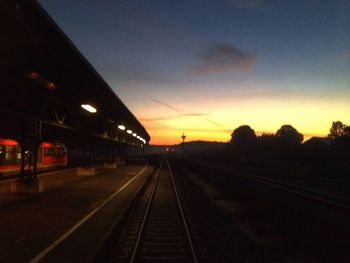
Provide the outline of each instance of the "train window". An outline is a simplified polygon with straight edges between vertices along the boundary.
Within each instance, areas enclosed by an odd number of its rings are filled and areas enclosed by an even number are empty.
[[[48,156],[49,154],[49,150],[48,152],[49,148],[44,148],[44,156]]]
[[[14,148],[14,159],[16,163],[20,163],[21,157],[21,150],[19,146],[14,146],[15,150]]]
[[[11,146],[5,146],[5,161],[11,161],[12,158],[11,158],[13,155],[13,148],[15,147]]]
[[[60,146],[59,146],[55,148],[55,152],[56,156],[62,156],[66,155],[66,149],[64,147]]]
[[[4,146],[0,146],[0,162],[2,165],[5,154],[5,148],[4,150],[5,147]]]
[[[19,147],[17,146],[1,146],[0,149],[0,163],[3,165],[8,165],[18,163],[20,159],[16,158],[18,157],[17,152],[19,151]]]
[[[59,146],[55,148],[55,155],[59,157],[63,155],[62,152],[62,147]]]
[[[54,149],[55,148],[51,147],[49,148],[44,148],[44,156],[53,156],[55,154]]]

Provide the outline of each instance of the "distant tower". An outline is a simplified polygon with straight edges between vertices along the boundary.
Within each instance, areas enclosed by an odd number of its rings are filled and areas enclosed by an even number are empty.
[[[182,155],[184,159],[184,146],[185,148],[184,142],[186,138],[185,134],[183,133],[181,137],[182,139]]]

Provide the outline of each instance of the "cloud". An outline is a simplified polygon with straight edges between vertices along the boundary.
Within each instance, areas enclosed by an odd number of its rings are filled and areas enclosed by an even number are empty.
[[[172,127],[163,123],[157,121],[150,118],[151,119],[147,119],[147,118],[145,119],[140,119],[140,120],[148,123],[147,125],[147,129],[165,130],[167,130],[172,129]]]
[[[231,44],[221,43],[210,47],[201,54],[200,53],[200,58],[201,62],[194,67],[194,72],[199,73],[203,73],[222,72],[232,70],[249,70],[257,61],[259,57],[256,52],[246,52],[238,48]]]
[[[184,116],[195,117],[202,116],[209,116],[209,114],[205,113],[186,113],[181,115]]]
[[[264,2],[264,0],[227,0],[230,4],[240,9],[260,9],[262,6]]]
[[[167,116],[162,116],[162,117],[146,118],[142,118],[139,120],[146,122],[154,122],[166,120],[169,120],[177,118],[178,117],[175,117],[171,116],[173,117]]]
[[[178,80],[159,71],[149,68],[151,67],[146,68],[145,66],[141,65],[122,64],[114,61],[110,58],[103,60],[103,64],[101,61],[101,66],[102,67],[98,68],[100,72],[104,72],[104,75],[112,82],[117,82],[115,81],[126,83],[154,83],[161,84],[178,83],[182,80]]]
[[[217,130],[201,129],[195,129],[189,128],[187,129],[180,129],[183,131],[194,132],[198,132],[215,133],[219,132],[230,133],[233,131],[226,129]]]

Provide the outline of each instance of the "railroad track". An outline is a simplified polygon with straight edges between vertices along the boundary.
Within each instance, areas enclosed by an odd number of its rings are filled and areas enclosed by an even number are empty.
[[[275,188],[308,198],[320,201],[321,202],[326,203],[330,205],[342,208],[350,211],[350,199],[346,197],[332,193],[321,191],[317,189],[312,188],[279,180],[269,178],[269,177],[258,175],[252,173],[244,172],[238,170],[225,167],[221,166],[214,167],[219,171],[246,178]]]
[[[228,166],[224,164],[216,164],[219,166],[223,166],[237,171],[246,172],[251,174],[255,174],[264,176],[273,179],[293,184],[300,185],[311,188],[321,190],[322,192],[326,192],[335,194],[350,198],[350,190],[349,192],[350,181],[338,180],[327,177],[316,176],[304,173],[289,171],[285,170],[271,169],[259,167],[255,167],[239,165],[233,165],[231,164]]]
[[[161,163],[159,168],[150,181],[148,186],[140,196],[138,200],[133,206],[118,235],[108,247],[108,251],[104,251],[102,259],[105,262],[198,262],[197,255],[191,235],[184,213],[170,166],[167,157],[163,156]],[[102,260],[98,257],[96,261]],[[203,253],[203,249],[199,250]]]
[[[350,211],[350,197],[341,192],[330,191],[305,184],[301,181],[297,182],[292,182],[283,178],[278,178],[251,172],[246,171],[235,168],[222,166],[223,165],[213,165],[211,166],[205,163],[195,160],[198,164],[206,166],[211,169],[230,175],[237,176],[269,186],[278,189],[311,199],[316,200],[321,202]]]

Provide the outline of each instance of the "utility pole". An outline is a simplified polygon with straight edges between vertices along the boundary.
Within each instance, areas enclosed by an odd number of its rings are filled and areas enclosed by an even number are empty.
[[[181,137],[182,139],[182,155],[184,159],[184,146],[185,148],[184,142],[186,137],[184,133],[183,134]]]

